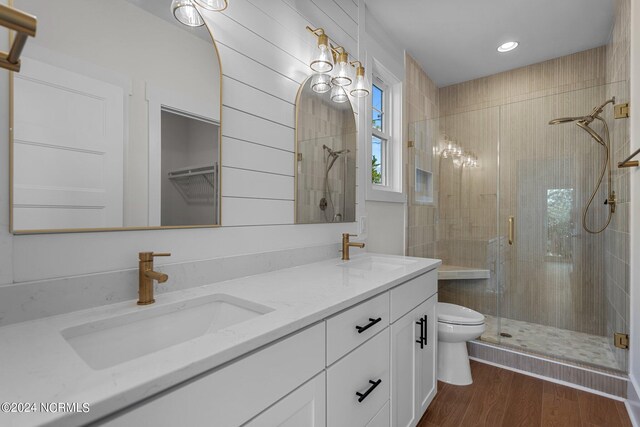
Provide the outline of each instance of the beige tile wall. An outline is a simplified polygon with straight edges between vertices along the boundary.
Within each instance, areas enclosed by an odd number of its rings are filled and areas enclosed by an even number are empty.
[[[405,164],[405,175],[409,195],[408,208],[408,228],[407,251],[408,256],[427,257],[435,257],[436,249],[436,229],[435,225],[436,209],[434,204],[422,204],[416,200],[415,175],[416,167],[432,172],[434,177],[438,174],[433,159],[433,147],[437,133],[437,118],[439,114],[439,92],[437,87],[420,66],[410,55],[406,53],[405,58],[406,77],[405,82],[405,113],[409,126],[409,137],[414,143],[414,147],[409,149]],[[438,183],[435,179],[434,188],[436,198]]]

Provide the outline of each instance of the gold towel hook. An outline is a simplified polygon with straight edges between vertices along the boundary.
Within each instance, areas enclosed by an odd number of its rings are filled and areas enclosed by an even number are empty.
[[[20,56],[25,45],[28,37],[36,37],[37,19],[36,17],[8,6],[0,4],[0,25],[16,32],[13,43],[9,52],[0,52],[0,67],[16,72],[20,71]]]

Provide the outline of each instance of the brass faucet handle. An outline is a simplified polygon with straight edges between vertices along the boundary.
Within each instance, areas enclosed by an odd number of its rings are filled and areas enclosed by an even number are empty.
[[[140,252],[139,255],[139,260],[143,262],[147,262],[152,261],[154,257],[165,256],[171,256],[171,254],[169,253],[164,253],[144,252]]]

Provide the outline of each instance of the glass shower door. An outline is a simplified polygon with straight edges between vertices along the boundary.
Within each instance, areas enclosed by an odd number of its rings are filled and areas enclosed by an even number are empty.
[[[500,106],[499,181],[499,245],[500,317],[499,340],[501,344],[540,354],[580,363],[622,370],[626,369],[626,364],[612,347],[607,266],[609,230],[599,234],[588,233],[582,226],[582,213],[597,183],[605,158],[605,150],[584,131],[573,123],[550,126],[547,122],[558,117],[585,115],[610,97],[612,92],[624,92],[624,88],[617,85],[603,85]],[[609,207],[602,203],[608,198],[605,184],[595,195],[593,207],[586,219],[588,224],[601,225],[606,222]],[[605,131],[600,124],[594,122],[591,127],[599,133]],[[613,130],[613,120],[609,106],[607,121]]]

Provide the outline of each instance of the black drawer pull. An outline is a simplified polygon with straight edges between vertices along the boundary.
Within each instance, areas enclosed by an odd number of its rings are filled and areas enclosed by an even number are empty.
[[[424,317],[424,345],[427,346],[428,344],[428,317],[426,314]]]
[[[382,318],[380,317],[376,319],[370,318],[369,319],[369,320],[371,322],[364,326],[356,326],[358,333],[361,333],[373,326],[382,320]]]
[[[421,318],[420,320],[415,323],[420,326],[420,336],[418,340],[416,340],[416,343],[420,344],[421,349],[423,349],[425,344],[425,318]]]
[[[355,392],[358,397],[359,395],[358,401],[359,403],[363,401],[377,386],[381,384],[382,380],[378,379],[377,381],[369,380],[369,382],[371,385],[368,390],[364,393]]]

